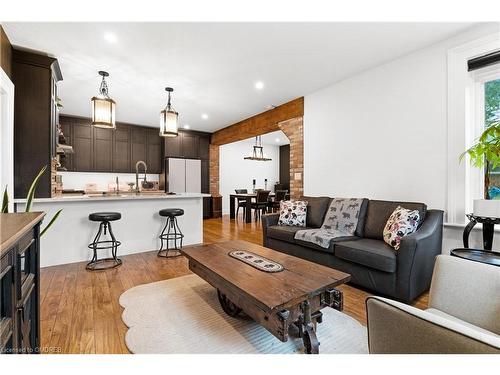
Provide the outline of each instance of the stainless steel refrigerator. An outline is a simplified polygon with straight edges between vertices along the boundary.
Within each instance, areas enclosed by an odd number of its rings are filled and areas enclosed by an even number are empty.
[[[164,169],[165,177],[165,191],[171,193],[201,193],[201,161],[194,159],[172,158],[165,158],[165,164]]]

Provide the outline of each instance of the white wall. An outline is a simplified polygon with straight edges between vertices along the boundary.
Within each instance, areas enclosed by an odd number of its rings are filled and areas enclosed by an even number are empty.
[[[3,194],[5,187],[10,198],[8,208],[9,212],[12,212],[14,207],[12,202],[14,195],[13,191],[14,179],[13,177],[14,173],[14,125],[13,121],[14,117],[14,85],[2,68],[0,68],[0,147],[1,151],[0,158],[0,193]]]
[[[481,27],[372,69],[306,96],[304,113],[304,191],[306,195],[321,195],[374,198],[396,200],[423,201],[431,208],[445,209],[447,196],[447,51],[453,47],[498,30],[490,27]],[[445,241],[444,249],[460,235],[461,228],[449,229],[445,236],[450,242]]]
[[[236,189],[246,189],[250,192],[252,188],[252,180],[256,178],[256,188],[264,188],[264,178],[268,180],[268,189],[272,190],[276,182],[279,181],[279,146],[264,144],[264,155],[273,161],[260,161],[244,160],[243,158],[250,153],[253,141],[244,140],[225,145],[220,146],[219,165],[220,186],[219,184],[220,193],[223,197],[223,214],[229,213],[229,194],[233,194]]]
[[[135,182],[135,173],[115,173],[81,172],[67,172],[59,171],[58,174],[62,176],[63,184],[63,189],[69,189],[82,190],[85,188],[85,184],[90,183],[95,183],[98,185],[97,190],[102,191],[108,191],[108,184],[115,184],[116,178],[117,176],[119,179],[120,186],[125,185],[129,182]],[[147,181],[159,181],[159,175],[157,174],[147,174]],[[143,174],[139,174],[140,180],[143,176]]]

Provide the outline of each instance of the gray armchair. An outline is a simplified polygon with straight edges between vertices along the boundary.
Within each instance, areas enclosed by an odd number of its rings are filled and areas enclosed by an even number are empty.
[[[432,278],[428,310],[422,310],[405,304],[381,297],[369,297],[366,302],[368,325],[368,337],[370,353],[383,354],[411,354],[434,353],[438,354],[487,353],[500,353],[500,268],[493,266],[440,254],[436,260]]]

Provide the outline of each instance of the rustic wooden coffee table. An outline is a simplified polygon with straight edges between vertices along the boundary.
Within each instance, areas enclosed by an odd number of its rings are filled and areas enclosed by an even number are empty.
[[[235,317],[242,311],[264,327],[282,342],[287,342],[289,327],[295,325],[303,341],[306,353],[319,353],[319,344],[316,334],[317,324],[322,322],[321,308],[331,307],[340,311],[343,306],[343,294],[336,287],[350,280],[351,275],[292,256],[244,241],[230,241],[201,246],[185,248],[181,252],[188,258],[190,270],[212,285],[218,292],[219,301],[223,309],[228,315]],[[267,262],[255,258],[259,256],[283,266],[281,271],[267,272],[254,267]],[[258,260],[253,266],[233,257],[235,252],[254,253],[248,257],[253,261]]]

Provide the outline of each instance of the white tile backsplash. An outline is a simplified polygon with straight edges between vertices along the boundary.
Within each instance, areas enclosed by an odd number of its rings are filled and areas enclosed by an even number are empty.
[[[115,184],[116,177],[118,177],[120,185],[130,182],[135,182],[135,173],[108,173],[86,172],[68,172],[58,171],[58,175],[62,175],[63,189],[67,189],[84,190],[87,183],[93,183],[97,184],[97,190],[102,191],[108,191],[108,184]],[[147,174],[147,181],[159,181],[159,174]],[[139,174],[140,179],[144,174]]]

